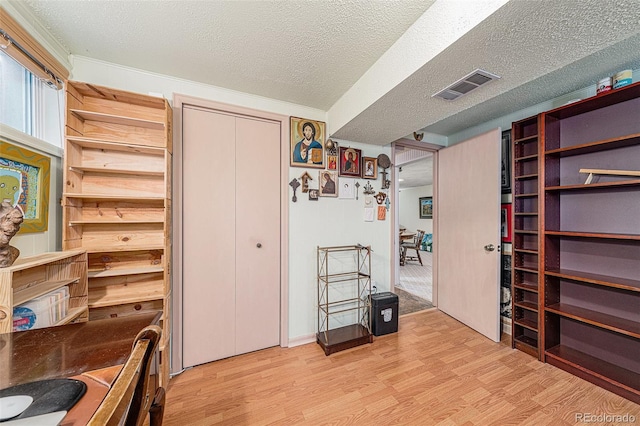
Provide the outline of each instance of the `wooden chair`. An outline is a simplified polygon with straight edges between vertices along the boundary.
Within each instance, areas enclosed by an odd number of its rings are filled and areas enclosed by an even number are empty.
[[[411,260],[415,261],[415,260],[419,261],[420,265],[423,265],[419,252],[425,232],[425,231],[421,230],[417,230],[416,234],[413,241],[406,243],[402,243],[402,248],[404,253],[403,258],[403,264]],[[409,256],[409,250],[415,250],[416,254],[415,256]]]
[[[150,387],[152,360],[160,340],[161,330],[159,326],[153,325],[144,328],[137,336],[134,342],[133,349],[117,378],[88,424],[92,426],[117,425],[137,426],[142,425],[149,413],[151,426],[161,425],[163,416],[165,395],[164,389],[160,387],[156,389],[153,401],[150,394],[155,390]]]

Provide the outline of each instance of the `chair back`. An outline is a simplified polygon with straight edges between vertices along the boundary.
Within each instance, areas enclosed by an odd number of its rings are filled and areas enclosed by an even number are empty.
[[[88,424],[92,426],[115,425],[122,424],[136,426],[143,424],[152,404],[153,394],[157,390],[149,388],[152,363],[151,362],[159,342],[161,334],[161,328],[155,325],[144,328],[137,336],[134,342],[132,351],[117,378]]]
[[[424,238],[425,232],[424,230],[420,230],[418,229],[415,237],[414,244],[414,248],[417,250],[419,250],[421,246],[423,238]]]

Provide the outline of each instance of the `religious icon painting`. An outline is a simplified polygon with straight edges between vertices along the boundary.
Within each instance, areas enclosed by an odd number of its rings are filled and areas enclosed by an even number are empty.
[[[361,173],[361,150],[352,148],[344,147],[339,147],[339,176],[345,176],[360,177]]]
[[[290,140],[291,150],[290,165],[295,167],[324,168],[325,164],[324,142],[325,138],[325,123],[313,120],[291,117],[290,122]]]

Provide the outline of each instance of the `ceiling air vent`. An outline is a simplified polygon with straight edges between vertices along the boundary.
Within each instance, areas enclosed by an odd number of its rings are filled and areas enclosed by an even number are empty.
[[[501,77],[483,70],[478,69],[433,95],[431,97],[438,97],[450,101],[454,100],[495,79],[499,79]]]

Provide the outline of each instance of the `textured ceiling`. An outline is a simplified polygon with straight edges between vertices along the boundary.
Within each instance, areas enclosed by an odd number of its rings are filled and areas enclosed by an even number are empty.
[[[72,53],[105,61],[325,110],[329,109],[361,76],[424,12],[435,0],[280,0],[276,1],[188,0],[137,1],[107,0],[25,0],[34,16]]]
[[[431,0],[276,0],[266,1],[200,0],[123,1],[119,0],[21,0],[21,4],[73,54],[173,76],[316,108],[327,111],[435,1]],[[369,106],[330,136],[338,139],[383,145],[418,131],[448,135],[504,115],[591,85],[603,77],[622,69],[640,69],[640,9],[638,0],[511,0]],[[478,67],[502,77],[453,102],[435,99],[430,96]],[[464,6],[465,0],[437,0]]]

